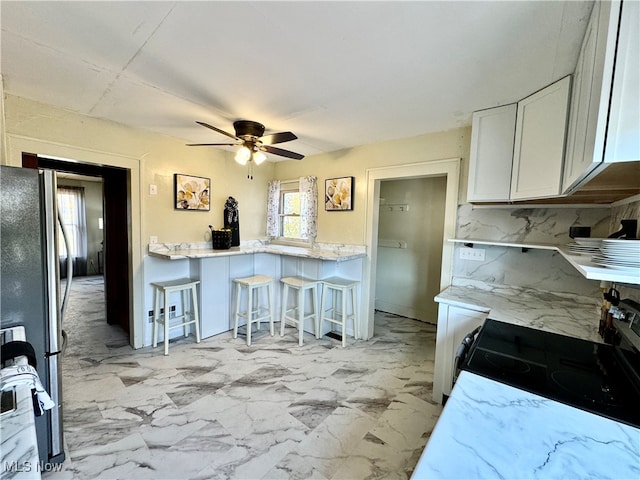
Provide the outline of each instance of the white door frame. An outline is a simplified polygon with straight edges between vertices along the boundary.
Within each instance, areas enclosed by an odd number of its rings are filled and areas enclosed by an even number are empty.
[[[453,244],[447,240],[455,237],[458,200],[458,192],[460,169],[460,157],[440,160],[368,169],[366,173],[367,184],[365,238],[365,243],[367,247],[367,260],[365,264],[361,297],[361,318],[367,321],[361,320],[361,338],[370,339],[374,334],[374,321],[377,254],[380,191],[380,182],[384,180],[446,176],[446,184],[442,260],[440,282],[440,290],[449,286],[451,282],[453,263]]]
[[[41,139],[12,134],[8,134],[6,165],[22,166],[22,152],[31,152],[41,155],[69,161],[75,161],[72,159],[82,158],[81,163],[123,168],[130,170],[130,196],[132,220],[131,224],[129,278],[130,290],[130,343],[135,349],[143,347],[145,310],[144,302],[143,259],[142,239],[141,176],[141,169],[140,160],[136,158],[111,152],[105,152]]]

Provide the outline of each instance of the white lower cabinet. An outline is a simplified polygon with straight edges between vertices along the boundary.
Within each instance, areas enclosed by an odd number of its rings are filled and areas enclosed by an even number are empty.
[[[458,346],[466,335],[482,324],[487,317],[489,313],[462,308],[440,303],[438,309],[438,318],[434,369],[433,400],[442,404],[443,395],[450,395],[452,387],[454,357]]]

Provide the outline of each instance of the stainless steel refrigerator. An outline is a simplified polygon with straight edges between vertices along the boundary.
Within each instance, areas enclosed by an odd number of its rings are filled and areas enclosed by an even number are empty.
[[[64,462],[60,359],[62,336],[57,239],[56,180],[54,172],[4,166],[0,166],[0,320],[2,329],[21,325],[25,327],[26,341],[32,344],[37,358],[37,369],[41,382],[55,403],[56,407],[35,418],[40,462],[59,463]]]

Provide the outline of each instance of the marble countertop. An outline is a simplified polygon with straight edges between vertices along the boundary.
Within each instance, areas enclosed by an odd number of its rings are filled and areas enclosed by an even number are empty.
[[[0,447],[1,455],[0,464],[1,478],[22,479],[27,479],[41,478],[38,471],[39,459],[31,390],[29,386],[15,387],[17,408],[11,412],[7,412],[0,417],[0,434],[1,442]]]
[[[149,255],[169,260],[193,259],[261,253],[266,253],[340,262],[366,257],[366,246],[331,244],[317,244],[312,248],[264,243],[260,241],[243,242],[239,247],[232,247],[226,250],[215,250],[210,247],[210,243],[157,244],[149,246]]]
[[[450,286],[436,296],[434,301],[467,309],[489,313],[490,317],[496,320],[602,343],[602,339],[597,332],[599,320],[599,306],[596,298],[565,293],[559,293],[519,287],[484,285]]]
[[[623,479],[640,478],[640,429],[635,428],[468,372],[462,372],[414,471],[412,479],[483,479],[506,478],[517,479],[584,478]]]

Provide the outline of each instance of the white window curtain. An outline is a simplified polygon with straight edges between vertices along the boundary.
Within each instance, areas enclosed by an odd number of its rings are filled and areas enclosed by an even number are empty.
[[[317,177],[313,176],[300,177],[299,182],[300,200],[301,236],[314,242],[317,235],[317,222],[318,204]]]
[[[85,208],[84,189],[79,187],[58,187],[57,192],[57,204],[60,215],[69,237],[70,251],[68,252],[64,241],[60,227],[58,227],[59,239],[59,254],[61,266],[66,264],[67,257],[71,256],[73,263],[73,267],[74,275],[86,275],[87,255],[87,234]],[[66,271],[66,266],[60,269],[62,277]]]
[[[280,192],[280,180],[269,181],[268,188],[267,211],[267,225],[266,232],[267,236],[274,237],[279,236],[279,214]]]

